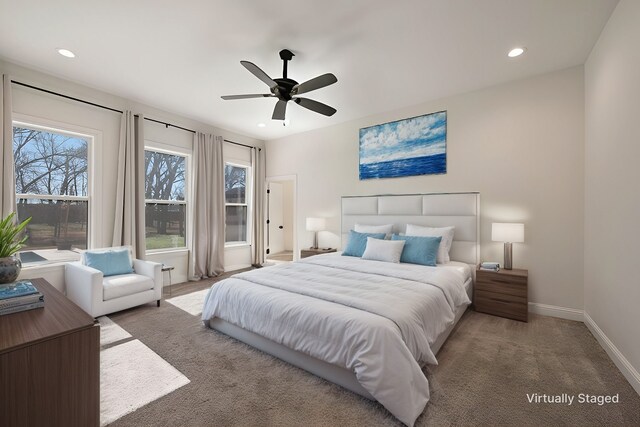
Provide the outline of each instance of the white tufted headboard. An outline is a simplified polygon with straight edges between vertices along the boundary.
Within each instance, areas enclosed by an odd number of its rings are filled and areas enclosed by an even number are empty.
[[[356,223],[373,225],[394,224],[393,232],[398,233],[404,233],[407,224],[412,224],[435,227],[455,226],[454,238],[450,253],[451,260],[463,262],[476,266],[480,261],[479,208],[480,195],[477,191],[467,193],[439,193],[408,195],[350,196],[342,196],[342,209],[341,234],[344,248],[349,231]]]

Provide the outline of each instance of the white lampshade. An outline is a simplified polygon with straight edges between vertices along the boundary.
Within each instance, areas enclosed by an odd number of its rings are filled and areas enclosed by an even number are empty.
[[[306,230],[309,231],[321,231],[325,230],[326,226],[326,219],[324,218],[308,217],[306,219]]]
[[[492,241],[503,242],[515,243],[519,243],[524,242],[524,224],[516,223],[492,223]]]

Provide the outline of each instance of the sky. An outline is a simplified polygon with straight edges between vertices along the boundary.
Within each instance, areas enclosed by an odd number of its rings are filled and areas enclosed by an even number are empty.
[[[360,129],[360,164],[369,164],[418,157],[429,156],[446,152],[446,111]]]

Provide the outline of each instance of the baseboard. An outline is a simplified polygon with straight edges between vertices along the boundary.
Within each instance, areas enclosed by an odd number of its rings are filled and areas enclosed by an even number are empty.
[[[249,264],[237,264],[235,265],[225,266],[225,272],[230,272],[247,268],[251,267],[251,265]]]
[[[599,327],[586,311],[584,313],[584,322],[588,328],[624,376],[639,395],[640,395],[640,374],[617,348]]]
[[[538,303],[529,302],[529,306],[528,308],[530,312],[542,315],[560,318],[582,322],[584,319],[583,310],[550,305]]]

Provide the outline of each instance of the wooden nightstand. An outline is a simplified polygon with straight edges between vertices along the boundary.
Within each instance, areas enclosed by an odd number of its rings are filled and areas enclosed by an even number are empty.
[[[333,248],[316,248],[318,249],[310,248],[306,248],[308,249],[303,249],[300,254],[300,258],[304,258],[320,254],[332,253],[337,251],[337,249]]]
[[[474,305],[476,311],[517,320],[527,322],[528,320],[528,271],[523,269],[501,270],[497,272],[477,269],[476,274],[476,280],[474,290]]]

